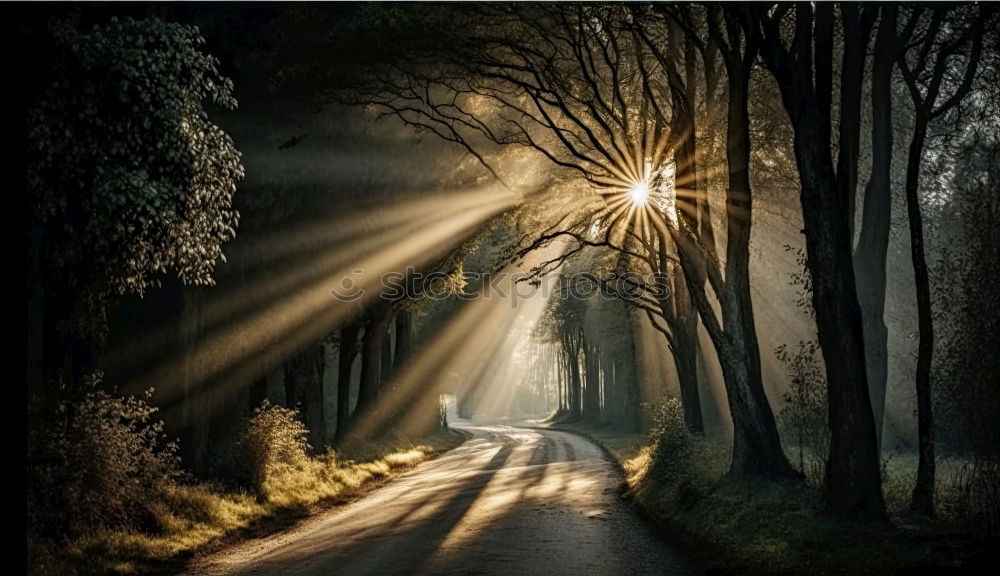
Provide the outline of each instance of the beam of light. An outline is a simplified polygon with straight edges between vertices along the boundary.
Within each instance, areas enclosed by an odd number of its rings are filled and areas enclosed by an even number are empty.
[[[222,292],[207,291],[198,301],[198,333],[203,336],[225,329],[237,319],[244,319],[294,299],[310,286],[326,284],[327,289],[334,287],[344,278],[353,277],[353,270],[362,269],[367,274],[363,280],[387,271],[376,269],[381,254],[406,246],[411,238],[425,236],[429,227],[450,226],[463,215],[506,196],[494,190],[478,189],[400,204],[397,211],[388,206],[363,215],[351,210],[344,215],[305,225],[305,230],[316,234],[316,240],[311,245],[297,226],[263,236],[232,257],[231,264],[240,267],[241,283]],[[175,337],[176,326],[168,323],[143,335],[141,339],[123,343],[109,353],[106,359],[109,366],[136,364],[157,364],[173,360],[164,356],[165,342]],[[442,248],[430,246],[427,254]],[[363,286],[368,292],[379,287]],[[269,254],[278,253],[279,262]],[[418,266],[422,263],[414,260],[413,265]]]
[[[394,391],[380,396],[374,409],[352,422],[352,430],[362,438],[375,432],[384,424],[383,419],[405,408],[397,423],[401,430],[419,429],[419,422],[427,417],[427,410],[434,410],[440,393],[446,391],[461,395],[470,391],[469,387],[475,384],[481,405],[510,406],[511,380],[524,376],[520,369],[510,370],[511,355],[502,353],[522,330],[517,328],[533,325],[543,313],[548,301],[546,291],[535,289],[525,296],[524,284],[514,286],[515,275],[559,254],[566,246],[560,242],[528,255],[522,263],[505,267],[498,285],[482,288],[477,297],[465,303],[455,317],[437,333],[432,341],[420,350],[393,380]],[[442,383],[453,373],[459,374],[463,384],[459,390],[442,390]],[[496,297],[497,292],[509,295],[520,286],[522,296],[515,307],[510,299]],[[495,290],[491,297],[484,296],[485,290]],[[558,277],[556,273],[549,277],[552,283]],[[494,374],[486,374],[488,368],[494,370]]]
[[[449,210],[450,202],[442,202],[437,217],[405,235],[366,254],[362,259],[364,274],[356,277],[357,287],[365,289],[365,297],[355,302],[338,302],[329,291],[344,278],[351,277],[358,261],[342,264],[321,275],[290,288],[284,296],[259,309],[252,310],[230,323],[207,334],[199,334],[196,350],[182,352],[182,358],[166,357],[158,366],[136,379],[133,386],[142,387],[173,381],[173,386],[162,388],[158,398],[165,402],[177,401],[182,393],[192,402],[206,394],[218,398],[247,385],[292,354],[313,342],[317,342],[356,311],[361,306],[379,296],[381,275],[388,272],[404,272],[407,266],[422,266],[433,260],[434,255],[473,233],[485,220],[511,207],[511,196],[497,194],[495,190],[480,189],[464,193],[468,202],[461,202],[457,211]],[[184,386],[176,386],[176,380],[183,380]]]

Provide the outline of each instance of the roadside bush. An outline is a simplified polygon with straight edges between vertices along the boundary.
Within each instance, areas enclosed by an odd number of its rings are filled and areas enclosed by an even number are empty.
[[[682,404],[678,397],[672,396],[650,409],[652,425],[650,430],[651,452],[651,472],[658,476],[673,477],[688,467],[692,449],[690,435],[685,424]]]
[[[165,439],[162,421],[155,419],[157,409],[148,403],[152,388],[142,397],[124,396],[100,388],[102,375],[99,371],[85,378],[82,391],[69,391],[65,385],[57,385],[42,398],[35,398],[29,405],[28,472],[28,519],[31,532],[50,538],[73,536],[100,528],[146,530],[157,530],[163,489],[175,485],[180,473],[176,444]]]
[[[249,422],[242,441],[248,480],[251,487],[259,497],[269,498],[279,486],[281,479],[295,473],[302,472],[311,467],[312,461],[308,454],[308,431],[302,422],[297,410],[272,405],[266,400],[254,413]]]

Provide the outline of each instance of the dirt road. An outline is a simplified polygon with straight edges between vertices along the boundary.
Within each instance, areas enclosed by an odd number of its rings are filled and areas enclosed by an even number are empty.
[[[690,568],[616,493],[619,475],[595,445],[577,436],[563,432],[502,426],[476,426],[460,421],[453,425],[473,433],[472,439],[439,458],[423,464],[362,500],[322,514],[287,532],[249,542],[200,561],[187,573],[203,575],[504,575],[645,575],[690,574]]]

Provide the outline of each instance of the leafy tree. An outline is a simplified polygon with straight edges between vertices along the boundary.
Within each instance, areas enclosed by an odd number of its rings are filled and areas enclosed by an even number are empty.
[[[88,352],[105,339],[107,309],[113,297],[129,294],[142,295],[168,272],[176,272],[182,282],[199,285],[212,284],[215,264],[224,260],[222,246],[234,237],[239,217],[231,202],[243,172],[241,157],[227,133],[210,121],[204,106],[208,102],[227,109],[236,108],[232,82],[218,73],[218,60],[202,51],[203,40],[196,27],[149,19],[124,18],[81,31],[72,21],[57,21],[50,26],[51,61],[46,84],[28,116],[28,183],[36,220],[32,237],[33,260],[45,263],[44,295],[47,350],[55,346],[54,365],[62,365],[68,352],[73,374],[82,374]]]

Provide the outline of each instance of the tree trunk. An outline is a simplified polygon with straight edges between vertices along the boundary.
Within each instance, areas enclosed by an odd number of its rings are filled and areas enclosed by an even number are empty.
[[[555,359],[554,357],[557,382],[558,414],[562,415],[566,411],[568,404],[565,400],[566,395],[565,376],[565,365],[558,353]]]
[[[579,349],[575,343],[567,354],[567,359],[570,377],[570,402],[569,415],[572,420],[576,420],[580,418],[581,414],[581,401],[582,381],[580,372],[579,357]]]
[[[727,395],[745,399],[733,410],[734,423],[739,420],[743,438],[738,441],[734,432],[733,460],[730,471],[738,475],[758,475],[788,477],[795,475],[782,449],[774,417],[763,389],[759,348],[751,299],[749,272],[749,251],[752,211],[752,200],[749,173],[750,147],[748,108],[749,73],[741,69],[740,74],[732,73],[728,85],[727,133],[726,152],[729,186],[727,192],[727,242],[725,271],[726,279],[720,302],[723,313],[723,329],[731,338],[720,358],[723,363],[734,362],[729,371],[734,389]],[[741,446],[748,451],[741,455]]]
[[[831,438],[823,495],[825,510],[839,516],[885,519],[885,509],[881,489],[881,476],[874,422],[868,390],[860,307],[857,299],[847,223],[841,200],[837,194],[828,145],[828,133],[815,129],[824,122],[819,116],[807,111],[796,129],[795,146],[802,184],[801,202],[806,229],[808,264],[813,284],[813,305],[815,309],[819,339],[826,368]]]
[[[600,389],[598,351],[597,347],[589,343],[585,342],[584,346],[585,356],[585,368],[584,379],[586,387],[584,397],[585,402],[583,415],[588,421],[595,422],[600,422],[601,418],[600,411]]]
[[[828,381],[828,417],[831,439],[823,490],[823,506],[827,512],[836,516],[884,521],[887,517],[881,489],[881,473],[874,421],[868,388],[863,331],[853,268],[848,196],[854,169],[840,170],[844,180],[838,182],[831,153],[831,113],[833,21],[832,7],[817,5],[814,19],[810,5],[804,5],[796,11],[796,34],[802,37],[794,54],[788,53],[777,36],[766,36],[763,53],[765,63],[775,76],[794,131],[794,148],[801,186],[801,197],[808,266],[813,286],[812,299]],[[858,23],[845,17],[845,45],[841,77],[842,100],[858,97],[847,84],[862,81],[868,35],[855,27]],[[850,162],[851,142],[845,142],[841,147],[845,154],[840,162]],[[803,60],[811,50],[815,50],[815,74],[810,65],[813,59]],[[851,101],[841,103],[842,111],[855,105]],[[858,7],[840,6],[845,15]],[[850,139],[851,133],[842,129],[840,137]]]
[[[303,421],[309,431],[309,441],[315,453],[324,451],[326,439],[325,421],[323,415],[323,389],[322,380],[324,361],[323,344],[313,344],[286,361],[286,396],[291,404],[298,405]]]
[[[627,330],[625,346],[625,354],[614,358],[613,366],[619,416],[619,424],[624,432],[638,432],[641,427],[634,336],[631,316],[627,321],[629,325]]]
[[[861,308],[869,389],[878,444],[881,448],[887,386],[888,334],[884,318],[886,290],[886,268],[891,216],[891,170],[893,146],[891,88],[895,47],[896,7],[892,5],[882,6],[882,18],[877,34],[873,64],[871,96],[872,116],[872,169],[865,193],[860,235],[853,259],[859,302]]]
[[[734,426],[733,449],[729,473],[734,476],[791,477],[797,475],[783,452],[774,417],[763,389],[758,345],[750,293],[749,270],[749,247],[752,207],[748,167],[750,150],[748,110],[748,74],[740,61],[731,55],[725,60],[728,78],[728,91],[726,157],[729,182],[726,198],[727,230],[725,273],[725,282],[714,281],[722,315],[722,326],[715,323],[713,310],[704,293],[706,265],[691,262],[697,258],[689,244],[682,242],[677,244],[691,294],[702,317],[719,358]]]
[[[380,391],[380,380],[382,361],[383,343],[387,335],[391,318],[391,306],[381,305],[372,312],[372,316],[366,323],[362,343],[361,377],[358,400],[355,410],[355,418],[369,415],[375,407]]]
[[[379,379],[380,385],[380,389],[384,390],[388,388],[393,375],[393,354],[391,338],[388,333],[383,339],[381,357],[380,374]]]
[[[910,507],[915,512],[930,516],[934,514],[935,454],[933,411],[930,379],[934,340],[929,274],[925,254],[922,215],[919,203],[919,174],[922,154],[929,117],[918,111],[912,140],[909,149],[905,187],[909,225],[912,263],[914,271],[917,299],[919,338],[916,378],[919,459],[916,484],[913,491]]]
[[[353,324],[342,328],[340,336],[340,349],[338,357],[337,394],[337,417],[336,440],[338,444],[344,441],[348,432],[351,415],[350,402],[352,367],[357,354],[357,340],[360,329],[359,325]]]
[[[249,391],[249,407],[251,411],[261,406],[268,398],[268,376],[266,373],[252,382]]]
[[[726,157],[729,181],[726,197],[727,236],[724,279],[719,267],[711,218],[697,217],[698,210],[686,209],[679,203],[677,216],[681,224],[675,234],[677,250],[689,292],[712,340],[722,367],[728,402],[734,419],[734,436],[730,475],[737,476],[797,477],[782,450],[776,424],[762,385],[759,351],[751,302],[749,275],[749,244],[751,220],[751,192],[748,169],[750,148],[748,114],[749,63],[756,52],[753,42],[747,41],[746,47],[748,58],[744,58],[738,45],[726,46],[722,51],[728,78]],[[675,97],[675,117],[671,130],[690,135],[682,140],[675,150],[675,164],[678,168],[678,195],[683,194],[682,188],[691,188],[685,196],[698,198],[698,185],[696,140],[694,136],[694,108],[689,98]],[[706,282],[710,282],[717,296],[722,317],[720,323],[706,292]],[[723,44],[722,35],[713,28],[713,39]],[[695,237],[690,230],[702,229],[700,237]],[[710,209],[709,203],[704,200],[702,209]],[[735,25],[731,27],[730,35],[737,34]]]
[[[395,320],[395,351],[393,359],[393,366],[395,371],[400,371],[410,359],[412,352],[412,319],[410,310],[402,309],[397,314]]]
[[[671,350],[677,372],[681,399],[686,424],[691,433],[704,434],[704,425],[698,385],[697,362],[698,346],[697,323],[697,313],[692,304],[681,267],[677,266],[674,271],[673,280],[674,322],[670,323],[673,340]]]
[[[211,418],[210,404],[199,400],[193,361],[199,339],[201,302],[200,291],[195,287],[182,287],[183,304],[179,330],[181,342],[183,369],[183,402],[182,414],[184,434],[180,443],[182,460],[189,465],[196,474],[208,472],[209,463],[209,422]]]

